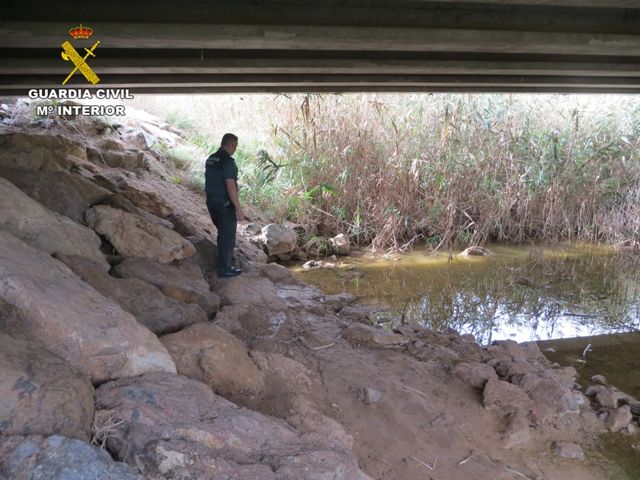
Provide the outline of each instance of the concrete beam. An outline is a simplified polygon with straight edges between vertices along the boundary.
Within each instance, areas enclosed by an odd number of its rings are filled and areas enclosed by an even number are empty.
[[[100,86],[134,88],[138,91],[424,91],[565,91],[636,92],[640,78],[640,0],[326,0],[317,3],[306,0],[193,0],[181,3],[170,0],[132,2],[128,0],[85,0],[81,2],[51,2],[47,0],[4,0],[0,25],[0,91],[24,91],[32,86],[59,87],[70,66],[59,58],[60,44],[68,39],[67,30],[81,21],[95,30],[92,39],[72,42],[80,50],[100,39],[100,49],[90,63],[102,79]],[[75,77],[72,85],[87,87],[81,77]]]
[[[374,89],[363,87],[325,87],[321,86],[305,87],[299,86],[275,87],[262,85],[250,87],[241,86],[223,87],[214,85],[205,87],[162,85],[161,86],[137,87],[132,91],[133,95],[158,94],[248,94],[271,93],[277,94],[294,93],[326,93],[339,94],[372,92],[385,93],[512,93],[532,94],[541,93],[572,94],[609,94],[632,95],[640,94],[640,88],[615,88],[607,89],[605,93],[600,89],[591,88],[587,86],[573,87],[522,87],[504,86],[500,87],[474,86],[448,86],[421,88],[413,86],[398,85],[394,86],[379,86]],[[0,96],[7,97],[17,96],[24,97],[27,91],[23,88],[5,88],[0,85]]]
[[[422,90],[431,88],[455,86],[484,87],[513,87],[577,88],[586,86],[593,89],[640,88],[640,77],[595,77],[543,76],[480,75],[295,75],[145,75],[101,75],[100,87],[129,88],[164,86],[205,87],[253,87],[264,86],[276,89],[282,87],[291,87],[311,89],[315,86],[322,87],[330,87],[338,90],[343,87],[352,87],[364,90],[374,90],[380,87],[406,86]],[[6,89],[24,88],[59,88],[62,80],[61,76],[46,75],[34,76],[4,75],[0,77],[0,86]],[[79,74],[67,84],[68,88],[86,88],[86,83]]]
[[[157,58],[104,58],[97,51],[98,57],[90,62],[98,74],[208,74],[221,75],[225,74],[250,75],[289,74],[293,75],[310,74],[350,74],[442,75],[546,75],[582,77],[597,76],[640,77],[640,60],[626,63],[551,61],[513,61],[389,59],[382,58],[377,60],[332,58],[206,58],[199,59],[179,57]],[[67,75],[70,69],[68,64],[57,57],[58,51],[52,51],[48,57],[22,58],[0,58],[0,75],[17,75],[34,76],[44,72],[48,75]]]
[[[122,49],[139,48],[242,49],[297,50],[343,50],[378,51],[512,53],[535,53],[577,55],[604,55],[637,56],[640,51],[640,35],[630,35],[484,30],[426,29],[408,28],[400,29],[372,27],[350,27],[231,25],[194,24],[188,26],[177,24],[105,24],[94,24],[95,40],[100,40],[105,47]],[[0,48],[51,48],[62,43],[69,27],[68,23],[0,22]]]
[[[123,0],[85,0],[81,2],[53,2],[46,0],[3,0],[3,20],[11,21],[78,22],[80,18],[85,24],[120,23],[163,23],[169,21],[186,25],[195,24],[233,24],[318,26],[322,25],[397,28],[395,27],[516,30],[634,34],[640,29],[640,7],[637,2],[627,0],[628,8],[620,8],[625,2],[619,0],[609,1],[529,1],[484,1],[477,3],[453,1],[403,0],[324,0],[320,2],[310,2],[306,0],[217,0],[214,4],[209,0],[192,0],[178,4],[173,0],[161,0],[132,2]]]
[[[527,5],[530,6],[552,6],[556,7],[560,6],[569,7],[585,7],[626,8],[633,9],[638,8],[638,4],[637,0],[464,0],[468,3],[489,4]],[[459,0],[437,0],[441,3],[446,4],[454,4],[459,2]]]

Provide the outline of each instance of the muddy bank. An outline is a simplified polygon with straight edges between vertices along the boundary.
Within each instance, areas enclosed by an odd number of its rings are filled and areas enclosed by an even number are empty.
[[[268,230],[262,244],[240,236],[237,254],[246,273],[233,279],[215,279],[216,238],[201,194],[172,181],[166,157],[149,145],[183,141],[162,122],[145,117],[105,129],[88,122],[80,135],[77,123],[15,122],[9,114],[0,127],[0,344],[0,397],[9,400],[0,404],[0,472],[4,478],[66,478],[72,468],[78,478],[321,480],[411,479],[600,479],[625,478],[592,447],[611,422],[598,418],[589,400],[577,388],[575,370],[551,364],[534,345],[505,342],[482,348],[472,336],[405,327],[394,332],[371,324],[371,311],[355,304],[352,294],[329,295],[294,279],[288,269],[265,260],[278,249]],[[630,430],[631,419],[621,414],[615,430]]]

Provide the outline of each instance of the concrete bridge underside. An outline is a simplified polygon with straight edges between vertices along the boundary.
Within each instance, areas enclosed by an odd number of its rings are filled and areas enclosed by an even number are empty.
[[[0,95],[24,95],[29,88],[58,88],[73,66],[61,58],[61,44],[68,39],[81,54],[98,39],[101,43],[87,63],[100,77],[99,87],[128,87],[136,93],[243,92],[462,91],[640,93],[640,0],[439,0],[327,0],[315,2],[303,0],[184,0],[87,0],[80,2],[40,0],[4,0],[0,9]],[[88,40],[73,40],[67,33],[70,28],[81,24],[93,28],[95,34]],[[90,85],[77,73],[67,86],[84,88]]]

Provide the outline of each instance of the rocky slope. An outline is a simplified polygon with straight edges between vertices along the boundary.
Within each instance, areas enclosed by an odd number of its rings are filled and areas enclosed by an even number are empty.
[[[577,389],[574,370],[550,364],[535,346],[506,342],[483,348],[468,336],[405,327],[394,333],[375,326],[348,294],[330,296],[294,280],[286,268],[267,261],[264,251],[240,237],[237,254],[247,273],[221,282],[212,275],[216,254],[215,235],[201,195],[173,182],[160,145],[182,141],[167,125],[145,115],[106,128],[98,120],[20,120],[16,107],[0,107],[0,272],[0,478],[281,480],[448,479],[589,479],[625,478],[592,447],[605,429],[632,431],[630,400],[617,394],[598,418],[588,399]],[[608,390],[603,385],[589,392],[604,400]]]

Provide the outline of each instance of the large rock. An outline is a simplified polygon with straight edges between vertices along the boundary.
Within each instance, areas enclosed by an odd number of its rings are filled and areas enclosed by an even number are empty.
[[[77,223],[66,217],[47,209],[27,195],[6,179],[0,178],[0,229],[10,233],[37,248],[49,253],[75,254],[92,259],[107,268],[108,264],[100,249],[101,242],[98,236],[92,230]]]
[[[163,374],[147,374],[139,377],[124,379],[102,385],[96,392],[96,402],[98,408],[112,411],[117,426],[107,440],[108,447],[119,459],[138,466],[147,477],[224,479],[309,480],[329,479],[340,480],[363,480],[367,478],[359,470],[354,456],[350,451],[318,449],[302,441],[296,432],[285,424],[252,411],[240,408],[213,393],[206,385],[182,376]]]
[[[148,170],[152,163],[152,158],[145,152],[133,149],[125,149],[120,151],[116,150],[104,150],[88,147],[87,150],[87,159],[98,165],[129,170],[137,170],[141,169]]]
[[[176,300],[163,294],[158,288],[144,281],[135,278],[125,279],[115,278],[98,270],[94,263],[81,257],[61,255],[55,255],[55,257],[66,264],[73,272],[103,295],[113,300],[121,306],[123,310],[134,315],[139,322],[157,335],[161,335],[175,332],[195,323],[207,321],[207,315],[201,307],[195,304],[187,304]]]
[[[94,170],[93,165],[87,161],[86,150],[83,144],[59,135],[29,133],[9,130],[0,132],[0,168],[20,168],[32,170],[61,171],[69,172],[82,167],[90,171]]]
[[[603,387],[595,396],[597,403],[603,407],[611,409],[617,408],[621,400],[625,398],[625,394],[613,388]]]
[[[250,341],[260,337],[266,337],[273,338],[281,332],[286,335],[287,329],[289,318],[285,311],[262,309],[254,305],[229,305],[221,308],[220,312],[215,316],[215,323],[222,328],[245,341]]]
[[[185,262],[179,265],[168,265],[144,259],[129,258],[114,267],[114,273],[121,278],[137,278],[153,285],[158,288],[166,295],[184,303],[194,303],[200,305],[207,314],[211,315],[218,311],[220,304],[220,298],[209,290],[209,286],[199,268],[195,263]]]
[[[146,183],[117,172],[109,172],[96,176],[94,180],[99,184],[113,192],[118,192],[122,194],[136,206],[153,214],[161,218],[165,218],[173,214],[173,209],[169,203],[159,194],[150,188]]]
[[[277,224],[269,224],[262,228],[261,234],[255,237],[255,238],[263,247],[268,255],[272,256],[289,253],[293,251],[296,248],[297,238],[296,232],[292,229],[283,225]]]
[[[95,383],[125,376],[137,375],[151,371],[162,371],[175,372],[175,365],[166,350],[153,334],[111,300],[106,298],[74,274],[62,263],[5,232],[0,232],[0,309],[5,310],[4,320],[0,321],[0,328],[25,335],[42,343],[44,347],[87,373]]]
[[[52,480],[143,480],[142,476],[124,463],[116,462],[105,451],[78,440],[58,435],[47,437],[34,435],[30,436],[22,436],[0,437],[0,477],[5,479]]]
[[[78,223],[84,223],[84,212],[95,204],[100,203],[112,194],[107,190],[93,183],[84,177],[63,172],[36,171],[21,169],[1,169],[0,175],[11,182],[32,198],[52,211],[68,217]]]
[[[485,384],[483,395],[485,408],[509,409],[522,410],[528,410],[533,404],[527,393],[521,388],[517,386],[501,380],[491,379]]]
[[[510,448],[527,445],[531,440],[531,431],[529,427],[529,423],[526,416],[523,412],[517,411],[507,416],[507,426],[502,439],[503,440],[503,444],[506,448]]]
[[[217,393],[225,397],[233,397],[241,395],[253,395],[262,389],[264,385],[264,376],[249,356],[244,343],[234,336],[213,324],[203,322],[176,333],[162,337],[161,340],[174,360],[179,373],[190,378],[203,382],[209,386]]]
[[[4,435],[29,435],[34,434],[47,436],[57,434],[89,441],[93,414],[93,387],[86,376],[60,358],[43,349],[37,344],[0,333],[0,412],[0,432]]]
[[[110,195],[98,203],[105,205],[142,217],[150,222],[164,227],[171,230],[174,230],[174,224],[134,205],[127,197],[120,193],[110,193]]]
[[[222,305],[257,305],[264,309],[277,310],[282,310],[286,309],[286,303],[278,294],[275,286],[273,282],[266,278],[255,276],[248,274],[245,274],[223,281],[219,288],[222,298]]]
[[[114,246],[120,254],[126,257],[136,257],[152,259],[162,263],[169,263],[175,260],[180,260],[195,255],[196,251],[193,245],[176,232],[163,227],[136,215],[104,205],[100,205],[91,208],[85,215],[89,226],[107,238]]]
[[[404,346],[410,341],[403,336],[389,332],[383,329],[358,323],[354,323],[343,331],[342,336],[350,343],[355,346],[359,346],[373,348],[386,348]]]
[[[337,235],[330,239],[329,238],[329,243],[335,253],[339,255],[349,255],[351,251],[350,241],[348,236],[342,233]]]
[[[261,274],[265,276],[273,282],[284,283],[289,283],[294,281],[293,275],[289,269],[279,264],[275,263],[268,263],[264,264],[256,264],[254,267],[261,272]]]
[[[557,455],[563,458],[582,460],[585,458],[584,452],[580,446],[576,444],[571,442],[561,441],[556,441],[553,445],[554,451]]]
[[[633,417],[629,405],[624,405],[610,412],[606,420],[606,425],[609,430],[613,432],[617,432],[623,429],[629,425]]]
[[[194,236],[185,238],[192,243],[196,250],[196,254],[192,259],[193,262],[197,264],[205,275],[210,277],[215,274],[217,267],[217,261],[218,249],[216,244],[210,239],[205,237]]]
[[[533,401],[537,403],[548,404],[556,413],[575,412],[579,410],[578,405],[572,391],[565,387],[555,380],[549,379],[541,379],[535,383],[529,382],[525,385],[525,389]]]
[[[472,362],[470,363],[462,362],[455,366],[454,372],[460,379],[475,388],[479,389],[483,389],[489,380],[497,380],[498,377],[494,369],[487,365],[482,363]]]

